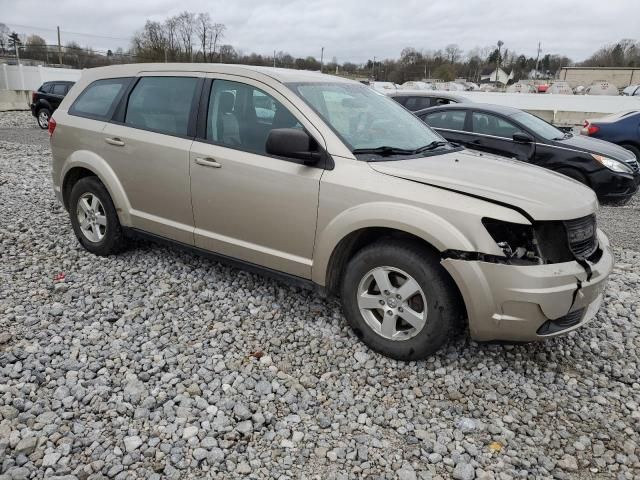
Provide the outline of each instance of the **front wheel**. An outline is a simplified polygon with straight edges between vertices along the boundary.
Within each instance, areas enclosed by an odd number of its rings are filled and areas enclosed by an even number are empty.
[[[125,239],[117,214],[109,193],[97,177],[89,176],[80,179],[72,188],[69,200],[69,213],[74,232],[79,241],[86,250],[97,255],[105,256],[117,253],[124,247]]]
[[[48,126],[51,113],[47,108],[41,108],[37,113],[37,120],[38,124],[41,129],[48,129]]]
[[[422,360],[440,349],[453,334],[462,316],[461,302],[454,283],[439,262],[439,258],[417,243],[385,240],[363,248],[350,260],[343,278],[341,292],[343,306],[347,320],[358,337],[371,348],[389,357],[400,360]]]

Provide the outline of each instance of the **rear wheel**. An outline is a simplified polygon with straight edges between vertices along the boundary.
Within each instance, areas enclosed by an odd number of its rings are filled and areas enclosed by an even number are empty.
[[[48,108],[41,108],[37,113],[37,120],[38,124],[41,129],[48,129],[48,126],[51,113]]]
[[[125,238],[113,203],[107,190],[97,177],[89,176],[80,179],[72,188],[69,200],[69,213],[74,232],[79,241],[85,249],[97,255],[105,256],[117,253],[124,248]]]
[[[421,245],[396,241],[378,242],[362,249],[349,261],[342,282],[341,295],[346,318],[353,330],[369,347],[389,357],[401,360],[411,360],[424,359],[441,348],[454,332],[454,328],[461,319],[461,306],[455,285],[441,265],[437,256],[426,251]]]

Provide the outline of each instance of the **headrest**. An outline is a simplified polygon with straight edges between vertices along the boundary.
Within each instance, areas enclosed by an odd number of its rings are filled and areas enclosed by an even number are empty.
[[[219,103],[220,101],[220,111],[225,114],[233,111],[235,101],[235,97],[232,92],[225,91],[220,94]]]

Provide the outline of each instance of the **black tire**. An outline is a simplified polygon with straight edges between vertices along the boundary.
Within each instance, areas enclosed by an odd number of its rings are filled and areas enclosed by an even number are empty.
[[[118,253],[124,249],[125,245],[125,237],[114,206],[110,196],[108,192],[100,180],[95,175],[82,178],[76,182],[71,191],[69,199],[69,212],[72,225],[75,235],[82,246],[91,253],[101,256],[106,256]],[[78,203],[82,197],[87,194],[93,194],[100,202],[106,218],[106,224],[103,236],[99,241],[92,241],[82,232],[78,215]]]
[[[636,146],[628,144],[621,144],[620,146],[628,150],[633,153],[636,157],[636,161],[640,162],[640,149]]]
[[[436,352],[455,334],[462,321],[464,309],[459,293],[452,279],[441,265],[438,256],[417,243],[390,239],[380,241],[366,247],[355,254],[346,267],[341,286],[341,298],[346,318],[356,335],[372,349],[394,359],[406,361],[424,359]],[[386,339],[371,328],[361,313],[358,303],[358,290],[361,280],[374,269],[382,266],[397,268],[407,273],[416,280],[426,298],[427,317],[423,328],[411,338],[399,340]]]
[[[44,107],[39,109],[36,113],[36,117],[38,125],[41,129],[48,129],[48,123],[51,116],[51,111],[47,108]],[[46,123],[45,120],[44,122],[42,117],[46,117]]]
[[[561,168],[556,170],[557,172],[562,174],[579,182],[586,186],[592,188],[586,176],[581,172],[573,168]]]

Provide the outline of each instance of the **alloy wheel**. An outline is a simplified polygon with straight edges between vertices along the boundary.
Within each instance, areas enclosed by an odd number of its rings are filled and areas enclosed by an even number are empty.
[[[104,207],[96,195],[92,193],[85,193],[79,199],[77,205],[77,217],[79,222],[80,230],[87,240],[96,243],[101,241],[105,237],[107,226],[107,219]]]
[[[400,269],[388,266],[381,266],[373,269],[364,275],[358,286],[357,295],[357,303],[361,314],[368,325],[372,330],[385,339],[397,341],[406,340],[415,336],[425,327],[427,316],[427,304],[425,295],[419,284],[411,275]]]
[[[49,118],[49,113],[45,110],[40,110],[38,113],[38,123],[40,127],[44,129],[48,128]]]

